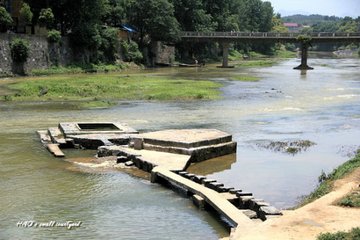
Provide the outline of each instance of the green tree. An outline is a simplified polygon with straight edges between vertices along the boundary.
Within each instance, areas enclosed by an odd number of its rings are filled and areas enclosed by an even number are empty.
[[[130,62],[140,63],[143,57],[142,53],[139,50],[138,44],[136,42],[132,41],[121,41],[121,44],[122,54],[125,61]]]
[[[0,32],[6,32],[6,31],[8,28],[13,22],[13,21],[10,15],[6,10],[4,7],[0,7]]]
[[[280,15],[279,14],[272,16],[272,27],[271,31],[273,32],[284,33],[288,32],[288,28],[286,28],[283,24],[283,22]]]
[[[101,30],[101,36],[102,40],[99,49],[101,52],[101,57],[103,62],[107,62],[111,63],[115,62],[116,59],[119,46],[118,31],[118,29],[110,27],[106,28]]]
[[[41,26],[46,26],[49,30],[54,22],[54,15],[51,8],[47,8],[45,9],[41,9],[40,14],[38,20],[38,21]]]
[[[71,25],[71,31],[70,38],[72,45],[74,49],[83,54],[81,60],[83,63],[96,62],[98,61],[98,52],[100,45],[101,47],[102,40],[100,32],[101,31],[102,21],[101,21],[103,17],[106,13],[106,0],[94,0],[72,1],[67,1],[67,6],[71,8],[68,13],[73,15],[69,18]]]
[[[29,24],[31,23],[33,18],[33,14],[29,5],[30,4],[24,3],[23,3],[21,8],[20,11],[20,21],[24,23],[25,24]]]
[[[128,7],[129,1],[123,0],[109,0],[105,7],[106,7],[105,13],[103,17],[103,22],[110,26],[117,27],[123,23],[123,22],[126,18],[126,10]]]
[[[174,8],[172,4],[167,0],[147,0],[139,1],[135,0],[130,3],[128,11],[128,17],[129,23],[136,27],[140,35],[140,44],[147,44],[151,41],[146,40],[146,36],[147,37],[152,40],[170,41],[177,41],[179,38],[180,29],[179,24],[174,15]]]
[[[202,0],[172,0],[175,11],[175,16],[177,20],[180,24],[181,29],[184,31],[197,31],[201,32],[214,31],[217,25],[213,20],[212,16],[206,12],[203,5]]]

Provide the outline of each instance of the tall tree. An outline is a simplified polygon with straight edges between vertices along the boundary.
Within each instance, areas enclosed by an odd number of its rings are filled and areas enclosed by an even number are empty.
[[[203,5],[202,0],[172,0],[175,11],[175,16],[179,23],[182,30],[185,31],[200,31],[198,32],[214,31],[217,24],[213,20],[212,16],[210,14],[206,13]]]
[[[180,29],[179,24],[177,20],[174,15],[174,6],[167,0],[145,0],[141,1],[133,0],[130,4],[127,15],[130,24],[134,25],[137,29],[140,35],[140,44],[146,44],[150,41],[145,41],[145,37],[149,36],[149,39],[154,40],[170,41],[174,41],[178,40],[179,36]]]

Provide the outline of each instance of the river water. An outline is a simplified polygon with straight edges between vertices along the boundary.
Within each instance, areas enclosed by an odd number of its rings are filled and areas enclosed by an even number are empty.
[[[72,121],[115,121],[124,122],[141,131],[157,130],[171,128],[214,128],[231,133],[238,144],[237,154],[192,166],[191,171],[207,175],[231,186],[253,192],[257,198],[262,198],[279,208],[287,208],[295,205],[301,197],[314,189],[321,171],[329,172],[335,167],[347,160],[360,144],[360,59],[310,59],[310,64],[315,70],[302,73],[291,69],[300,62],[294,59],[284,61],[274,66],[259,69],[253,68],[218,69],[211,66],[199,69],[173,69],[146,70],[150,74],[170,75],[174,78],[209,79],[225,83],[222,89],[223,99],[214,101],[161,102],[143,101],[120,102],[117,106],[107,109],[77,110],[61,103],[51,104],[28,103],[22,104],[0,102],[0,164],[0,239],[27,239],[70,238],[96,239],[101,238],[124,239],[216,239],[228,233],[221,223],[206,212],[198,211],[190,201],[163,187],[120,171],[106,172],[80,171],[70,163],[52,157],[39,143],[35,131],[54,126],[59,122]],[[263,142],[309,140],[317,144],[305,151],[294,155],[274,151],[260,147]],[[35,227],[27,228],[17,225],[30,220],[40,223],[73,221],[82,223],[80,227],[69,230],[63,227]],[[233,76],[248,74],[259,76],[261,80],[257,82],[228,81]],[[90,156],[95,152],[66,151],[68,157]]]

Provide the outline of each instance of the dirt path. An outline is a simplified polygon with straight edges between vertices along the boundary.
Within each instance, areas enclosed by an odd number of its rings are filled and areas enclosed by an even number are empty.
[[[336,181],[334,191],[311,203],[298,209],[294,210],[283,211],[284,216],[274,219],[270,219],[258,225],[258,227],[250,229],[241,229],[240,225],[229,239],[235,239],[248,240],[252,239],[265,240],[292,240],[303,240],[316,239],[317,234],[328,232],[347,231],[354,227],[360,227],[360,209],[339,207],[333,204],[335,202],[354,189],[359,188],[360,180],[360,168],[359,168],[343,179]]]

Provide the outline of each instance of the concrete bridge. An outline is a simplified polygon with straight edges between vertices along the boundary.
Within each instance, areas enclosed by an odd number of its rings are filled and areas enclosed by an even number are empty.
[[[311,43],[347,43],[360,42],[360,32],[352,33],[334,33],[326,32],[305,34],[297,33],[287,33],[265,32],[183,32],[181,38],[185,41],[217,41],[223,46],[223,60],[222,67],[229,67],[228,62],[228,51],[230,43],[235,42],[247,42],[251,43],[256,42],[272,42],[295,43],[300,43],[301,49],[301,64],[293,69],[307,70],[312,68],[307,65],[308,49]]]

